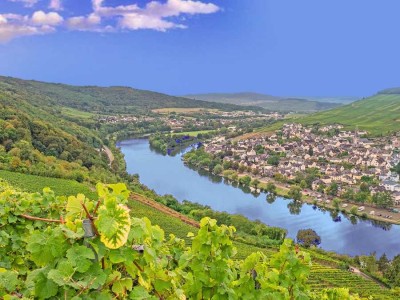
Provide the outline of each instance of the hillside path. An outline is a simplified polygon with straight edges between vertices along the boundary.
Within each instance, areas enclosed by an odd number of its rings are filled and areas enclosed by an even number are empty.
[[[109,160],[109,166],[111,167],[112,164],[114,160],[114,156],[112,152],[107,146],[103,145],[103,150],[106,154]]]

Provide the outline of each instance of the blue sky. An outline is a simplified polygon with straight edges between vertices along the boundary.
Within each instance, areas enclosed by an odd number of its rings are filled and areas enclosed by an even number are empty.
[[[210,0],[204,1],[170,0],[144,1],[122,0],[0,0],[0,74],[23,78],[82,85],[124,85],[177,95],[189,93],[248,91],[289,96],[368,96],[384,88],[400,86],[400,42],[399,38],[400,20],[400,1],[396,0],[302,0]]]

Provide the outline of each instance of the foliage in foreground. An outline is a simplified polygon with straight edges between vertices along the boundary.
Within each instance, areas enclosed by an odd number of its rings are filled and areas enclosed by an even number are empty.
[[[292,241],[286,239],[278,253],[269,258],[259,252],[252,254],[242,261],[233,260],[236,250],[232,243],[234,227],[218,226],[215,220],[208,218],[201,219],[201,226],[197,234],[191,234],[192,246],[187,248],[184,241],[172,235],[166,240],[163,230],[151,224],[147,218],[131,218],[126,205],[129,193],[123,184],[111,185],[98,185],[99,201],[93,201],[80,194],[68,197],[56,197],[50,189],[44,189],[43,194],[31,194],[19,192],[7,186],[2,186],[0,196],[0,225],[2,229],[0,236],[0,297],[7,299],[48,299],[53,298],[74,299],[298,299],[360,299],[349,295],[346,289],[327,290],[318,295],[312,293],[306,284],[311,263],[308,254],[293,246]]]

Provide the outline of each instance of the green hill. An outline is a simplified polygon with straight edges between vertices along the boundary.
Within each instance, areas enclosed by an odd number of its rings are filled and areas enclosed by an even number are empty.
[[[318,123],[322,125],[327,124],[343,124],[346,130],[354,130],[358,127],[359,130],[366,130],[371,136],[383,135],[387,135],[391,133],[400,131],[400,88],[395,89],[390,89],[382,91],[373,96],[354,102],[350,104],[326,111],[316,113],[302,117],[294,118],[284,121],[287,122],[294,122],[309,125]],[[280,122],[262,129],[258,132],[264,132],[274,130],[281,126],[284,122]]]
[[[214,109],[235,110],[240,107],[234,105],[203,101],[197,101],[181,97],[177,97],[155,92],[119,86],[108,87],[88,86],[75,86],[57,83],[49,83],[30,80],[23,80],[10,77],[6,77],[0,76],[0,91],[12,93],[29,95],[29,102],[35,106],[39,105],[53,107],[53,109],[70,108],[85,112],[104,114],[111,114],[123,113],[121,114],[144,112],[154,109],[175,107],[182,108],[207,108]]]
[[[250,93],[221,93],[199,94],[194,94],[185,96],[188,98],[199,100],[210,101],[240,105],[247,105],[258,106],[272,111],[289,112],[298,112],[307,113],[330,109],[341,105],[341,103],[336,101],[333,103],[321,98],[320,100],[297,98],[279,97],[270,95],[254,93]]]
[[[97,116],[103,114],[109,115],[126,114],[152,114],[151,109],[172,107],[185,108],[207,108],[229,110],[243,109],[243,107],[227,104],[198,101],[125,87],[74,86],[62,84],[47,83],[0,76],[0,169],[45,176],[56,177],[81,181],[118,181],[116,174],[125,175],[124,168],[118,165],[118,161],[123,166],[123,159],[117,160],[110,171],[108,160],[104,152],[100,151],[110,132],[124,129],[117,126],[109,130],[97,121]]]

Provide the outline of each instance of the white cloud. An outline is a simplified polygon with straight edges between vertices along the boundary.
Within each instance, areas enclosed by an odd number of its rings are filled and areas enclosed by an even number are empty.
[[[169,29],[176,28],[186,28],[186,26],[178,24],[155,17],[142,14],[125,14],[119,22],[119,26],[124,29],[138,30],[141,29],[150,29],[164,32]]]
[[[54,32],[55,28],[46,24],[38,26],[34,26],[29,23],[29,17],[12,14],[0,14],[0,43],[5,43],[15,38],[23,36],[37,35],[49,33]]]
[[[63,17],[58,14],[59,13],[53,12],[46,13],[42,11],[36,11],[32,16],[32,20],[33,24],[38,25],[48,25],[55,26],[61,24],[63,21]]]
[[[63,10],[62,1],[63,0],[50,0],[49,6],[48,8],[52,10],[59,11]]]
[[[39,1],[37,0],[9,0],[7,1],[14,2],[19,2],[24,4],[24,6],[28,7],[32,7]]]
[[[23,36],[44,34],[54,32],[60,28],[79,31],[108,32],[148,29],[149,30],[165,31],[177,28],[184,29],[188,26],[177,22],[178,18],[182,23],[185,19],[183,15],[210,14],[218,12],[221,9],[216,5],[212,3],[206,3],[202,1],[186,0],[167,0],[165,3],[160,0],[150,2],[144,6],[140,6],[136,3],[126,5],[112,6],[103,6],[105,0],[92,0],[92,7],[93,11],[87,15],[77,15],[64,19],[60,14],[54,11],[61,11],[63,0],[48,0],[50,12],[36,11],[31,16],[15,14],[0,14],[0,42],[6,42],[17,37]],[[31,7],[40,0],[7,0],[14,2],[20,2]]]
[[[90,14],[90,15],[86,17],[82,16],[74,17],[68,19],[67,22],[67,27],[72,30],[85,31],[98,31],[100,30],[99,26],[101,23],[101,18],[95,14]]]
[[[56,31],[55,26],[59,25],[62,21],[62,17],[55,13],[48,13],[48,14],[38,11],[33,14],[32,17],[15,14],[0,14],[0,43],[5,43],[15,38],[23,36],[39,35],[51,33]]]
[[[112,7],[102,6],[104,0],[92,0],[94,13],[102,17],[119,17],[118,26],[122,29],[136,30],[143,29],[149,29],[161,31],[165,31],[169,29],[178,28],[187,28],[187,26],[176,23],[170,19],[166,20],[166,18],[176,17],[182,14],[188,14],[192,15],[197,14],[210,14],[219,11],[219,7],[211,3],[205,3],[200,1],[184,0],[169,0],[165,3],[163,3],[156,1],[149,2],[144,8],[141,8],[135,4]]]
[[[214,4],[210,3],[204,3],[200,1],[182,0],[169,0],[165,3],[161,3],[157,1],[153,1],[147,4],[145,12],[152,15],[161,17],[165,17],[178,16],[181,14],[192,14],[190,15],[199,14],[209,14],[214,13],[220,10],[219,7]]]

